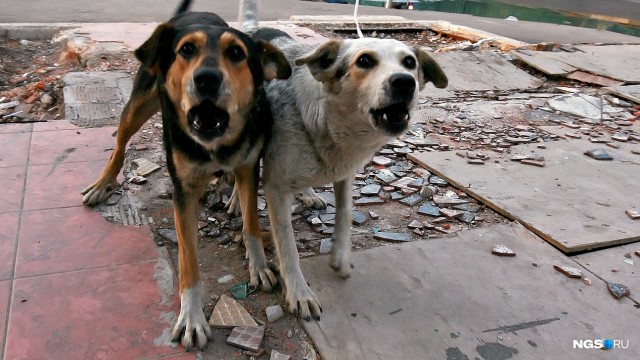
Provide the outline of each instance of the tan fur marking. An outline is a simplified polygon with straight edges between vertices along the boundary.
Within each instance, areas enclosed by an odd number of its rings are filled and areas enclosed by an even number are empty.
[[[253,100],[254,90],[253,76],[246,60],[236,63],[229,60],[225,55],[226,49],[231,46],[236,45],[243,49],[246,55],[249,56],[247,49],[243,42],[230,32],[226,32],[220,36],[220,48],[219,63],[230,93],[226,108],[230,116],[230,120],[229,127],[220,141],[220,145],[229,145],[236,141],[237,138],[246,124],[247,114]]]
[[[234,169],[235,181],[235,186],[237,186],[242,212],[244,227],[248,233],[248,235],[252,235],[256,239],[262,239],[262,236],[259,225],[259,219],[257,211],[257,199],[258,193],[257,182],[254,173],[253,165],[244,165]]]

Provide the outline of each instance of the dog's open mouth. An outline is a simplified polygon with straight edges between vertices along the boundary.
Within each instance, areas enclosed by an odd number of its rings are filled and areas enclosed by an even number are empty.
[[[189,110],[187,117],[190,126],[199,135],[206,138],[212,138],[217,137],[223,134],[227,128],[229,123],[229,115],[226,110],[223,109],[216,106],[213,102],[206,100]]]
[[[395,136],[404,132],[408,125],[410,117],[407,104],[403,103],[399,103],[391,105],[378,109],[371,109],[370,114],[375,122],[375,126]]]

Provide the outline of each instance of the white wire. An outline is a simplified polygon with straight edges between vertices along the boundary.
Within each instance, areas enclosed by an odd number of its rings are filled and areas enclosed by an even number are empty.
[[[364,38],[364,37],[361,31],[357,18],[357,13],[359,4],[359,0],[356,0],[355,2],[354,15],[354,21],[356,25],[356,27],[357,33],[360,38]]]

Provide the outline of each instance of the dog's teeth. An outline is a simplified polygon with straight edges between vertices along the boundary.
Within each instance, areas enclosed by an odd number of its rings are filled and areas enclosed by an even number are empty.
[[[383,120],[388,121],[388,118],[386,113],[384,113],[383,116]]]

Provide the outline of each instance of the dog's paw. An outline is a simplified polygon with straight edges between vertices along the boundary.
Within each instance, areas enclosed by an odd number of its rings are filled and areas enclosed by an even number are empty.
[[[172,332],[172,340],[182,344],[186,351],[190,351],[195,347],[202,349],[206,346],[207,342],[213,338],[212,333],[205,317],[203,310],[199,292],[194,289],[186,289],[181,296],[181,312],[175,325]]]
[[[335,251],[335,250],[331,252],[330,260],[329,264],[331,268],[337,272],[339,277],[346,279],[350,277],[351,271],[354,267],[351,261],[350,256],[350,251]]]
[[[103,179],[101,178],[80,192],[84,195],[83,198],[83,204],[90,206],[105,202],[111,195],[115,191],[120,187],[116,179]]]
[[[235,185],[231,196],[229,200],[225,206],[229,215],[239,216],[241,213],[241,208],[238,194],[235,187]]]
[[[289,308],[289,312],[309,322],[313,318],[316,320],[320,320],[320,315],[322,312],[321,306],[316,294],[309,287],[303,278],[301,281],[296,281],[291,284],[287,283],[286,297]]]
[[[250,280],[249,285],[254,288],[260,287],[263,291],[271,291],[277,285],[278,281],[276,275],[278,271],[276,265],[273,263],[267,262],[266,259],[258,260],[254,261],[250,254],[249,257],[249,266]]]
[[[299,199],[301,200],[305,207],[309,208],[318,209],[323,209],[327,207],[327,201],[323,198],[319,196],[311,189],[308,191],[304,191]]]

